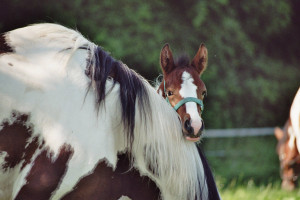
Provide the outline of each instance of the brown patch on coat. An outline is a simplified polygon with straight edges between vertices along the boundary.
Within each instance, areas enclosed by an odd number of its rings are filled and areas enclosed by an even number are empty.
[[[23,156],[26,151],[26,146],[28,141],[31,136],[33,131],[32,126],[28,125],[29,115],[21,114],[17,112],[13,112],[10,118],[14,122],[8,122],[11,120],[6,120],[1,124],[2,128],[0,131],[0,152],[6,152],[7,154],[4,159],[5,162],[2,165],[2,169],[6,170],[10,168],[13,168],[23,160]],[[32,154],[25,154],[26,159],[28,160],[31,158]],[[37,146],[37,140],[33,140],[31,146]],[[31,151],[35,151],[36,148],[31,147]]]
[[[23,159],[24,161],[21,167],[21,171],[27,164],[29,164],[33,155],[36,151],[37,149],[42,147],[43,145],[44,144],[40,145],[39,146],[39,141],[38,137],[34,137],[27,147],[26,146],[25,153]]]
[[[50,154],[48,149],[43,150],[39,156],[35,159],[34,164],[28,174],[26,178],[27,183],[22,187],[17,196],[16,199],[24,200],[41,199],[49,199],[54,191],[57,189],[67,169],[67,164],[73,154],[73,150],[70,145],[64,144],[60,149],[57,159],[52,162],[53,156],[52,152]]]
[[[107,162],[103,160],[98,164],[92,173],[87,176],[82,178],[73,189],[74,190],[70,192],[63,197],[62,200],[84,199],[95,200],[106,199],[112,200],[116,200],[123,196],[127,196],[132,199],[155,200],[159,199],[160,195],[160,192],[155,183],[147,177],[141,175],[136,169],[131,167],[127,154],[122,154],[118,156],[118,162],[115,170],[107,166]]]

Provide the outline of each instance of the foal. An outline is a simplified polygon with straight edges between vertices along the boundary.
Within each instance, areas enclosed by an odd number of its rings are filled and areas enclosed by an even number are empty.
[[[200,78],[207,66],[208,55],[207,50],[204,44],[201,44],[197,53],[191,62],[186,56],[179,57],[179,59],[174,63],[172,52],[167,44],[161,49],[160,59],[160,63],[163,74],[163,80],[158,88],[158,93],[165,98],[170,105],[176,110],[180,117],[182,125],[183,133],[186,139],[193,142],[199,141],[201,135],[204,128],[204,122],[201,116],[204,109],[203,100],[207,93],[207,91],[204,82]]]
[[[282,183],[281,187],[287,190],[291,190],[295,189],[298,177],[298,175],[300,172],[300,155],[296,147],[296,139],[294,136],[293,130],[291,126],[291,123],[290,118],[286,123],[283,130],[278,127],[276,127],[274,132],[276,137],[278,141],[277,147],[276,149],[279,157],[280,163],[280,175],[282,179]]]

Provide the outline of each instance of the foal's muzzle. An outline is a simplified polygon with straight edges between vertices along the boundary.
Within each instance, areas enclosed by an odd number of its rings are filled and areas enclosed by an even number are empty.
[[[192,122],[190,118],[185,118],[182,123],[183,131],[185,138],[190,141],[196,142],[200,140],[200,136],[202,135],[202,131],[204,130],[204,123],[202,119],[201,120],[201,127],[198,132],[199,133],[194,133],[194,129],[192,125]],[[187,102],[194,102],[199,105],[200,105],[201,113],[203,112],[204,108],[203,101],[200,99],[192,97],[187,97],[178,102],[174,107],[175,111],[176,111]],[[168,97],[166,97],[167,102],[171,105],[169,101]]]
[[[199,141],[205,127],[204,122],[205,121],[201,120],[202,125],[198,132],[199,133],[194,133],[194,129],[191,124],[191,120],[189,119],[185,119],[182,124],[183,128],[184,135],[187,140],[192,141]]]

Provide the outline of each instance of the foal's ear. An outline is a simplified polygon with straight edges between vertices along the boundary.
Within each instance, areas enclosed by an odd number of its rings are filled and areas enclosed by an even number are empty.
[[[201,44],[198,51],[192,61],[191,65],[194,66],[199,74],[200,75],[204,72],[207,66],[208,56],[207,48],[206,48],[204,44]]]
[[[274,130],[274,134],[278,141],[281,140],[281,139],[284,135],[283,130],[278,127],[277,126]]]
[[[169,44],[165,44],[161,51],[160,56],[160,64],[163,71],[163,74],[167,74],[171,72],[174,67],[174,62],[173,58],[172,53],[169,47]]]

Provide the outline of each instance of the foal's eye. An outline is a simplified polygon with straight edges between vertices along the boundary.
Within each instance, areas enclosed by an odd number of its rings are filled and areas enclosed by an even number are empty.
[[[173,92],[172,91],[168,91],[167,94],[167,96],[172,96],[173,94]]]
[[[206,97],[207,96],[207,92],[205,91],[203,91],[202,94],[203,97]]]

